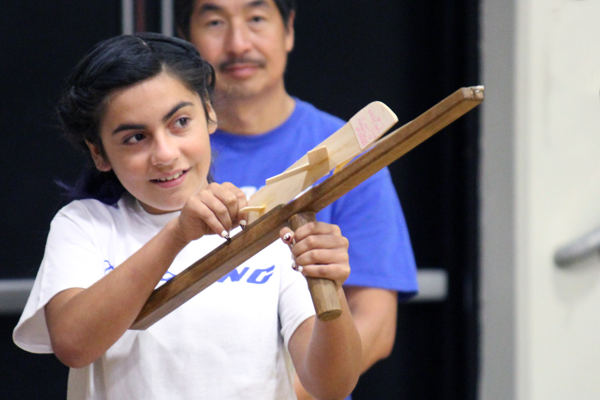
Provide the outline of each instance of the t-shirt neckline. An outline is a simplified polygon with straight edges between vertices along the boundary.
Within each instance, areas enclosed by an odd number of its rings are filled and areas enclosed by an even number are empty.
[[[219,129],[216,130],[213,134],[214,137],[226,142],[231,146],[238,146],[243,147],[246,152],[249,146],[263,146],[273,142],[278,142],[278,135],[289,133],[289,126],[300,123],[304,109],[304,103],[296,97],[292,97],[295,103],[294,109],[290,115],[282,124],[267,132],[254,135],[240,135]]]

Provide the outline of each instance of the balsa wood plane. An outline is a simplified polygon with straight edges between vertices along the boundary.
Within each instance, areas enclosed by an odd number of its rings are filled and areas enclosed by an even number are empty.
[[[250,198],[248,206],[241,211],[248,211],[248,222],[251,223],[275,207],[280,204],[286,204],[320,179],[336,168],[341,167],[347,162],[358,155],[379,138],[397,122],[397,117],[384,103],[376,101],[369,104],[352,117],[345,125],[311,150],[282,173],[266,180],[266,185],[259,190]]]

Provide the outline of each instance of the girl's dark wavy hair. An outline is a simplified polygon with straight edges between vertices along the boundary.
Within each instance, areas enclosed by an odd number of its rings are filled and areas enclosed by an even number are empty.
[[[116,203],[126,190],[119,181],[113,171],[101,172],[95,168],[86,141],[97,146],[105,158],[106,156],[100,137],[100,126],[106,107],[108,97],[116,90],[122,89],[156,76],[163,71],[176,78],[190,90],[199,94],[202,99],[207,120],[210,121],[208,109],[215,80],[214,70],[209,63],[203,60],[193,45],[183,40],[154,33],[141,33],[133,35],[125,35],[112,38],[99,43],[79,62],[68,79],[67,86],[57,108],[58,119],[65,134],[71,143],[88,154],[89,162],[73,187],[60,182],[59,185],[65,189],[69,200],[93,198],[110,205]]]

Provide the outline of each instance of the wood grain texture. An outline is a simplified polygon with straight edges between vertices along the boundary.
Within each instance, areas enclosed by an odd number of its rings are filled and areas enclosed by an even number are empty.
[[[308,211],[317,212],[333,202],[381,169],[388,165],[481,103],[484,98],[483,87],[467,87],[458,90],[418,117],[380,140],[355,160],[327,179],[284,206],[278,206],[247,227],[242,233],[237,235],[229,242],[219,247],[154,291],[147,301],[133,325],[131,329],[144,329],[150,326],[175,309],[205,288],[225,275],[278,238],[279,229],[284,226],[293,215]]]

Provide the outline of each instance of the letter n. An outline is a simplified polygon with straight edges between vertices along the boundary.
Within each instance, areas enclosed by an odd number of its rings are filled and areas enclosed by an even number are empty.
[[[228,277],[233,282],[235,282],[240,281],[243,276],[245,275],[249,268],[250,267],[246,267],[240,272],[238,272],[237,269],[232,270],[231,272],[220,279],[219,278],[218,282],[225,282]]]

